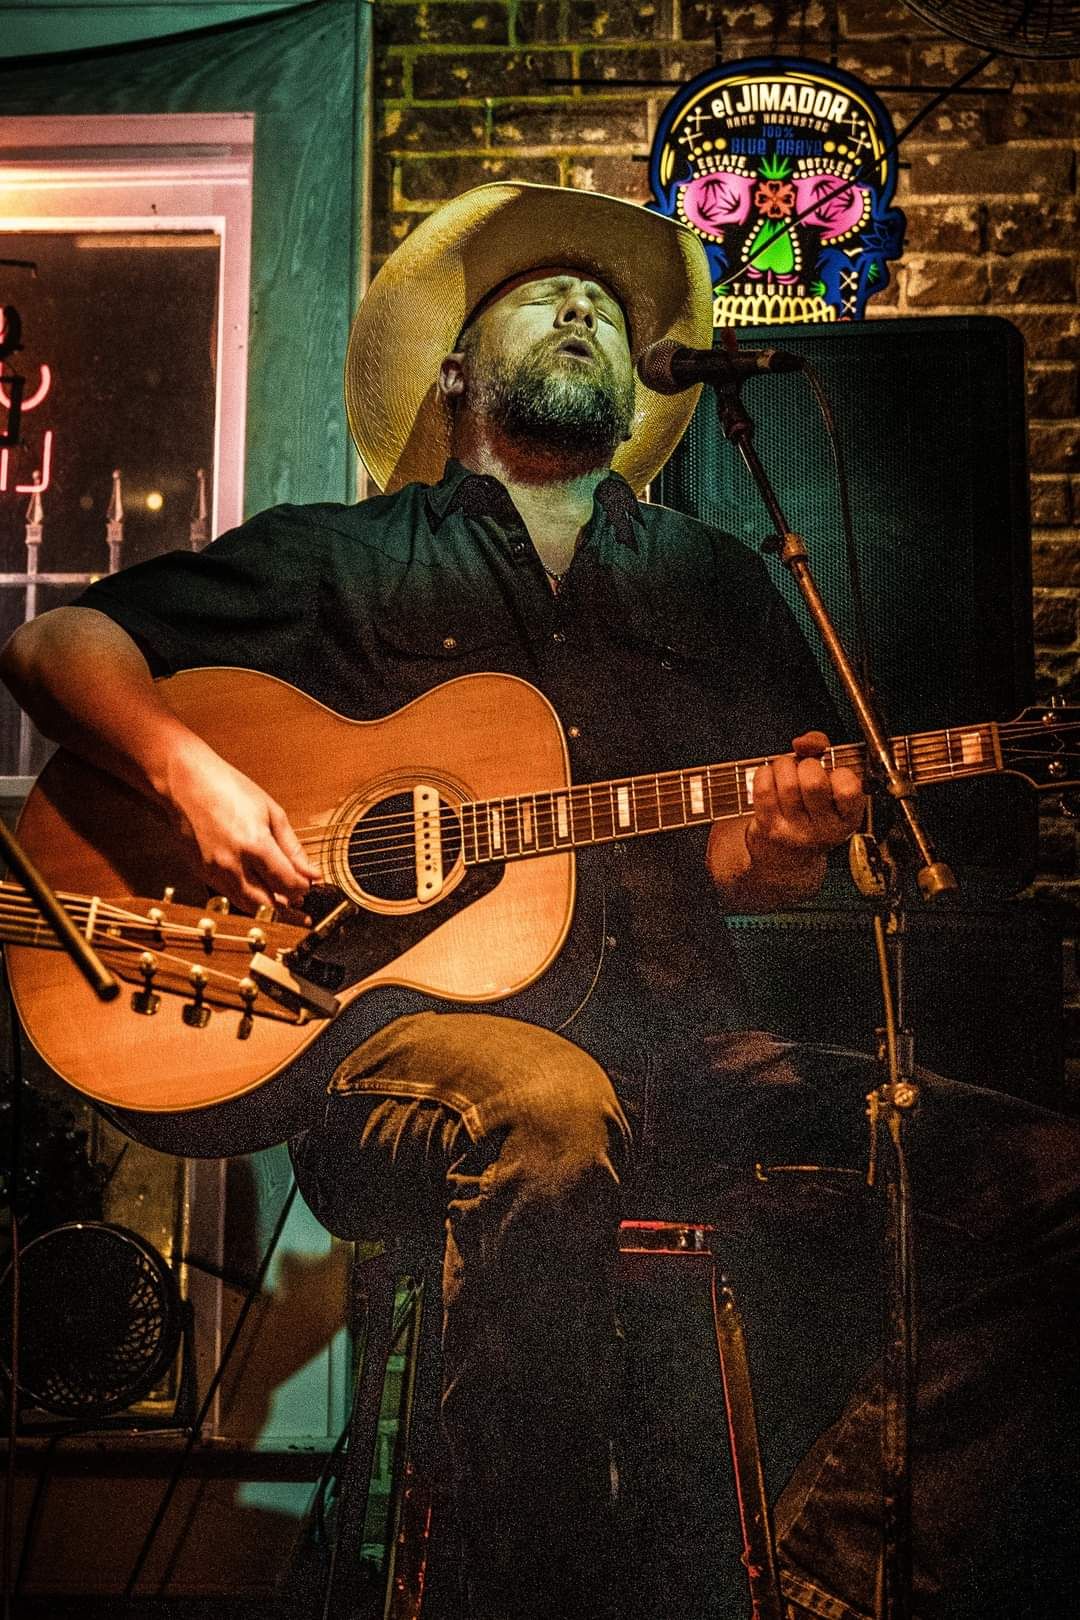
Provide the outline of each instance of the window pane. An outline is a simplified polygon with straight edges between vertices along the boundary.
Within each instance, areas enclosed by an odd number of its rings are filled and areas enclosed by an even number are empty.
[[[205,230],[159,232],[137,230],[24,232],[0,235],[0,257],[33,260],[37,274],[2,269],[0,302],[16,306],[21,322],[23,349],[4,362],[4,371],[25,377],[21,444],[0,453],[0,625],[6,634],[23,619],[73,598],[91,578],[172,549],[200,546],[210,535],[197,521],[201,468],[208,511],[213,479],[220,236]],[[48,751],[40,739],[24,737],[20,756],[18,723],[6,697],[7,712],[0,716],[0,775],[29,774],[39,769]],[[40,486],[40,542],[28,525],[35,486]],[[116,520],[114,470],[118,471],[122,517]]]

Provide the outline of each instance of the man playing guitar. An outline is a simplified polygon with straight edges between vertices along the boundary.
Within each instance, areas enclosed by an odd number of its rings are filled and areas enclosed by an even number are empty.
[[[384,494],[356,506],[277,507],[197,554],[178,553],[126,570],[18,631],[3,654],[3,677],[45,733],[149,799],[215,891],[243,910],[308,907],[312,891],[340,889],[381,915],[420,914],[469,856],[514,857],[593,844],[577,861],[577,912],[531,972],[500,977],[503,947],[535,925],[547,897],[524,886],[490,938],[471,938],[467,903],[455,914],[454,959],[475,951],[478,975],[459,1006],[407,1011],[366,1036],[327,1079],[330,1098],[292,1142],[301,1189],[323,1221],[344,1237],[411,1220],[446,1223],[443,1421],[451,1444],[475,1620],[550,1620],[626,1613],[612,1566],[610,1441],[617,1369],[611,1286],[615,1234],[629,1183],[718,1207],[738,1177],[764,1234],[822,1211],[749,1186],[745,1171],[759,1157],[803,1160],[809,1139],[855,1166],[865,1153],[861,1100],[875,1083],[868,1058],[801,1048],[741,1028],[738,976],[723,913],[776,909],[814,896],[830,851],[858,828],[865,802],[856,770],[824,767],[832,709],[816,665],[760,562],[734,540],[636,497],[678,442],[696,396],[661,397],[634,380],[633,357],[657,339],[711,343],[711,287],[699,244],[676,224],[610,198],[507,183],[465,194],[420,225],[383,267],[362,304],[350,342],[345,394],[356,444]],[[996,1457],[1044,1491],[1068,1465],[1046,1443],[1062,1409],[1079,1146],[1074,1126],[1016,1099],[929,1080],[912,1169],[920,1218],[939,1236],[940,1276],[928,1276],[915,1463],[916,1608],[921,1620],[1027,1613],[1013,1591],[999,1611],[981,1578],[1011,1504],[986,1478]],[[357,722],[381,722],[457,680],[472,706],[461,766],[378,798],[368,866],[337,871],[325,827],[292,825],[286,808],[186,721],[157,679],[204,666],[256,669]],[[796,1619],[863,1620],[874,1612],[878,1549],[877,1378],[873,1371],[794,1475],[776,1512],[785,1596]],[[501,712],[519,683],[538,688],[557,715],[573,784],[607,778],[603,809],[568,792],[485,799],[483,829],[460,808],[470,755],[528,760],[535,739]],[[753,756],[734,805],[718,806],[700,761]],[[426,866],[400,835],[425,823],[424,793],[435,797]],[[651,822],[631,778],[656,772]],[[1044,1598],[1047,1612],[1064,1612],[1062,1583]],[[866,1223],[856,1195],[843,1220]],[[1023,1377],[1023,1411],[1006,1394]]]

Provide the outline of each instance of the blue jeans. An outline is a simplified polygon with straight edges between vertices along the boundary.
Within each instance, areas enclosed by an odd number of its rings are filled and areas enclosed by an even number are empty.
[[[658,1083],[663,1100],[648,1125],[648,1165],[634,1164],[645,1104],[635,1085],[611,1080],[588,1054],[548,1031],[489,1014],[421,1014],[396,1021],[360,1047],[335,1073],[326,1125],[292,1144],[302,1191],[321,1221],[347,1238],[413,1223],[445,1224],[443,1414],[469,1552],[475,1620],[557,1620],[617,1613],[610,1533],[611,1451],[619,1363],[612,1282],[616,1227],[632,1195],[645,1201],[635,1212],[714,1220],[737,1258],[735,1270],[776,1261],[814,1303],[849,1292],[839,1274],[860,1267],[876,1283],[878,1204],[860,1176],[754,1176],[754,1162],[866,1167],[865,1096],[876,1083],[872,1060],[858,1053],[793,1045],[759,1032],[703,1036]],[[1010,1581],[1001,1620],[1028,1614],[1064,1614],[1076,1600],[1062,1551],[1076,1516],[1076,1269],[1080,1207],[1080,1131],[1075,1122],[1011,1097],[928,1076],[909,1148],[917,1217],[920,1298],[918,1407],[914,1438],[916,1610],[920,1620],[969,1620],[995,1613],[991,1588]],[[777,1502],[776,1525],[784,1588],[794,1613],[844,1620],[872,1617],[879,1550],[879,1375],[872,1364],[837,1418],[811,1446]],[[801,1356],[797,1314],[789,1354]]]

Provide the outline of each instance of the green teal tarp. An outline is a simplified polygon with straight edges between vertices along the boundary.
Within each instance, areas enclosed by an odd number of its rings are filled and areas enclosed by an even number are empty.
[[[0,0],[0,64],[21,57],[98,48],[178,35],[205,28],[232,24],[296,7],[297,0],[165,0],[131,0],[125,4],[107,4],[100,0]]]

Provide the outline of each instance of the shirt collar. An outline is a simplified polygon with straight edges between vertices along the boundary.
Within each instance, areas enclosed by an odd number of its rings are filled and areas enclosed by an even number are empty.
[[[506,489],[498,479],[491,475],[475,473],[451,457],[447,462],[442,480],[426,492],[432,531],[436,532],[445,519],[457,510],[471,518],[490,517],[502,523],[520,524],[520,518]],[[634,524],[641,521],[638,502],[628,483],[616,472],[610,471],[597,487],[594,498],[594,522],[598,508],[610,527],[617,542],[637,549]]]

